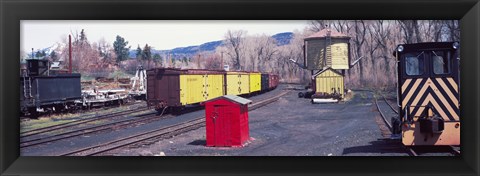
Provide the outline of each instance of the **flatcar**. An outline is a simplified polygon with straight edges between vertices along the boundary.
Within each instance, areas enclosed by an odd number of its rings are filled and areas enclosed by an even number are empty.
[[[459,42],[436,42],[432,43],[427,43],[405,44],[398,45],[393,54],[397,58],[398,92],[398,105],[401,109],[398,117],[393,119],[396,125],[394,129],[394,134],[400,135],[402,142],[405,146],[430,145],[460,145],[460,109],[459,54]]]
[[[262,74],[258,72],[242,72],[238,71],[232,72],[226,71],[212,70],[190,69],[186,70],[171,68],[155,68],[147,71],[147,106],[154,107],[158,111],[163,111],[164,108],[169,107],[172,109],[182,108],[186,106],[195,105],[214,98],[225,95],[236,95],[245,96],[259,93],[274,89],[278,84],[278,75],[268,74]],[[268,86],[265,86],[261,83],[268,83]],[[268,81],[261,80],[268,77]]]
[[[20,112],[27,114],[33,117],[37,116],[39,110],[46,111],[58,111],[75,109],[75,101],[83,99],[82,98],[80,78],[81,74],[75,73],[70,74],[64,73],[50,73],[48,60],[44,60],[26,59],[27,67],[20,79]]]

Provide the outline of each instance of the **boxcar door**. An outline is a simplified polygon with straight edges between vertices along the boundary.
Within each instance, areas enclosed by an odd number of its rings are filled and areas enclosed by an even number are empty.
[[[170,92],[168,94],[168,102],[180,102],[180,96],[179,98],[180,88],[179,75],[170,75],[172,76],[168,76],[168,91],[166,92]],[[179,103],[178,105],[180,105]]]

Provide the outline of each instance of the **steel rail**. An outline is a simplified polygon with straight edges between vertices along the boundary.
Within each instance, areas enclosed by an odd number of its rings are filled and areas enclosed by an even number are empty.
[[[173,117],[173,115],[164,116],[162,117],[154,115],[152,115],[148,116],[146,113],[147,117],[139,119],[133,117],[128,119],[100,125],[95,126],[81,129],[67,132],[54,135],[50,136],[33,139],[26,141],[22,141],[20,145],[20,148],[22,148],[34,146],[46,143],[74,137],[83,135],[102,131],[111,129],[117,127],[121,127],[140,123],[146,121],[153,120],[159,118]],[[148,113],[151,114],[156,114],[154,113]],[[39,141],[37,142],[34,141]]]
[[[73,155],[88,156],[96,155],[110,151],[144,141],[149,139],[156,138],[172,133],[185,130],[194,126],[200,126],[198,127],[204,126],[205,118],[206,117],[202,116],[192,120],[172,125],[158,129],[152,130],[139,134],[120,139],[114,141],[110,141],[96,146],[91,146],[77,150],[62,154],[59,156],[69,156]],[[276,101],[281,97],[291,91],[286,91],[276,96],[260,101],[249,106],[249,110],[254,110],[269,104]],[[88,151],[92,151],[89,154]]]
[[[46,132],[50,132],[54,130],[62,129],[68,127],[74,126],[91,122],[120,116],[123,115],[144,111],[150,109],[147,107],[143,107],[139,109],[132,109],[123,111],[115,112],[110,114],[96,115],[92,117],[86,119],[82,119],[54,125],[49,126],[35,129],[27,131],[20,133],[21,134],[20,138],[28,137],[29,136],[41,134]]]

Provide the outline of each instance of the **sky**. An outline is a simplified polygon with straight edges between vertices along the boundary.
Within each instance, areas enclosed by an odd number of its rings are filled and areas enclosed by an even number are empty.
[[[308,25],[306,20],[285,21],[275,20],[265,21],[257,20],[251,21],[219,20],[215,21],[195,20],[166,20],[144,21],[116,21],[112,20],[108,21],[93,20],[89,21],[77,20],[21,20],[21,34],[20,39],[21,43],[20,50],[27,53],[31,53],[31,47],[35,50],[49,47],[57,43],[63,43],[63,40],[68,40],[68,34],[73,33],[79,33],[84,28],[88,41],[92,43],[103,39],[112,45],[117,35],[119,35],[129,42],[131,49],[135,49],[139,44],[141,48],[147,44],[158,50],[163,50],[195,45],[199,45],[210,41],[223,40],[225,33],[229,30],[246,30],[248,35],[263,34],[272,35],[283,32],[292,32],[295,30],[302,30]]]

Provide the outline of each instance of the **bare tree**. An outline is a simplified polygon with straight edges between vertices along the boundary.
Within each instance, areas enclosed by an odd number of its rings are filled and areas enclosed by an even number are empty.
[[[353,43],[354,47],[351,47],[354,49],[353,56],[354,58],[358,58],[364,55],[362,50],[364,44],[366,40],[366,36],[367,32],[366,25],[364,20],[354,20],[353,25],[354,31],[356,35],[353,38]],[[359,69],[358,75],[359,73],[360,82],[363,82],[363,73],[365,69],[364,68],[365,65],[363,61],[360,61],[359,66],[360,67],[356,67]]]
[[[214,53],[209,53],[211,54],[206,55],[205,62],[205,69],[214,70],[221,70],[223,66],[221,65],[221,61],[220,56]]]
[[[459,41],[460,39],[460,30],[459,21],[457,20],[445,20],[444,23],[446,27],[447,30],[446,35],[447,41]]]
[[[233,60],[234,68],[238,70],[241,69],[242,64],[241,63],[241,57],[245,54],[241,51],[243,48],[243,39],[245,36],[247,32],[243,30],[234,31],[228,30],[228,31],[225,36],[225,43],[228,49],[227,53]]]
[[[398,22],[404,34],[405,43],[409,44],[412,43],[417,43],[422,42],[420,30],[419,29],[418,20],[398,20]]]

